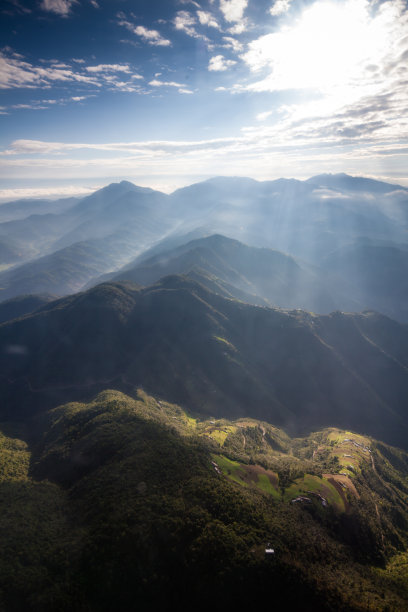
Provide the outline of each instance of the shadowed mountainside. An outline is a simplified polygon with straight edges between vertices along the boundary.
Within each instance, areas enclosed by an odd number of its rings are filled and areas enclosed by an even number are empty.
[[[3,324],[0,328],[3,416],[14,419],[66,399],[107,386],[126,389],[138,385],[201,413],[222,416],[250,416],[267,420],[296,433],[322,426],[339,426],[374,435],[394,444],[406,447],[408,428],[405,399],[408,395],[408,328],[376,313],[351,314],[333,313],[327,316],[316,316],[300,311],[286,311],[252,306],[216,295],[190,279],[173,275],[146,289],[121,284],[107,284],[55,302],[22,319]]]
[[[6,322],[33,312],[57,298],[58,296],[47,294],[33,294],[31,295],[23,295],[0,303],[0,323]]]

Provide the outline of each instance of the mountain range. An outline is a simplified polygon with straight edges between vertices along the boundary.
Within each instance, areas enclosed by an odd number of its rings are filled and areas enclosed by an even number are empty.
[[[377,313],[316,315],[299,310],[292,311],[254,306],[216,294],[194,280],[181,276],[169,276],[145,289],[129,284],[102,284],[86,292],[51,302],[30,315],[4,323],[0,328],[0,343],[3,349],[0,359],[0,388],[4,403],[2,413],[5,420],[34,413],[66,399],[74,399],[85,393],[113,387],[128,391],[137,385],[188,407],[194,412],[229,417],[250,416],[267,420],[296,435],[320,426],[337,426],[376,436],[390,443],[407,448],[406,398],[408,394],[408,328]]]
[[[324,314],[334,309],[356,311],[367,309],[378,310],[401,321],[408,321],[406,276],[407,262],[408,190],[394,185],[343,175],[321,175],[307,181],[283,180],[261,182],[239,178],[216,178],[178,190],[169,196],[152,190],[137,187],[127,181],[110,185],[79,201],[73,199],[55,202],[55,211],[21,218],[21,201],[16,204],[17,219],[0,224],[0,248],[4,249],[0,267],[0,294],[3,300],[30,293],[50,293],[62,296],[111,278],[140,278],[142,261],[152,272],[143,276],[145,284],[158,280],[161,262],[147,259],[156,255],[166,256],[170,263],[162,273],[189,273],[193,269],[235,287],[246,295],[254,294],[271,304],[289,308],[298,307]],[[218,247],[213,243],[192,243],[193,239],[209,238],[215,233],[244,243],[240,249]],[[0,206],[5,208],[11,215],[12,203]],[[253,275],[254,268],[260,266],[257,280]],[[197,248],[207,248],[206,252],[199,254]],[[136,265],[140,271],[129,272]]]
[[[408,190],[400,186],[348,175],[319,175],[306,181],[282,180],[260,182],[244,178],[214,178],[167,195],[122,181],[81,199],[10,203],[0,206],[0,528],[3,550],[0,561],[0,610],[7,612],[101,612],[160,609],[226,610],[239,605],[260,607],[270,600],[275,607],[323,611],[404,610],[408,601],[408,415]]]

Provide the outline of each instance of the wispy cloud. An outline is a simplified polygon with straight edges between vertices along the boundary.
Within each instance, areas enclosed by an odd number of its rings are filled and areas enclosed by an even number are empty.
[[[177,82],[171,81],[161,81],[157,79],[154,79],[149,82],[150,87],[151,86],[156,87],[173,87],[182,88],[185,86],[182,84]]]
[[[171,41],[163,37],[160,32],[154,29],[149,29],[144,26],[140,25],[136,25],[127,19],[124,13],[120,12],[118,15],[118,24],[124,27],[128,30],[139,37],[145,42],[152,46],[165,47],[171,46]]]
[[[78,0],[42,0],[40,6],[42,10],[50,12],[65,17],[70,13],[72,7]]]
[[[71,68],[57,68],[53,65],[47,67],[41,66],[36,66],[22,59],[21,56],[14,54],[13,56],[0,52],[0,89],[22,88],[21,87],[29,88],[48,87],[51,83],[62,82],[79,82],[99,86],[99,83],[92,77],[75,71]]]
[[[154,46],[171,46],[171,41],[162,37],[160,33],[156,30],[150,30],[143,26],[136,26],[133,30],[135,34],[139,36],[145,41]]]
[[[7,4],[4,5],[2,11],[5,14],[30,14],[32,11],[21,2],[18,0],[6,0]]]
[[[166,151],[170,153],[177,151],[190,151],[222,148],[232,143],[236,143],[236,138],[222,138],[218,139],[213,139],[193,141],[146,141],[103,143],[94,144],[88,143],[76,143],[48,142],[35,140],[21,139],[12,142],[9,149],[0,151],[1,156],[9,156],[33,154],[38,155],[44,155],[55,154],[59,156],[65,152],[81,150],[91,150],[104,152],[109,151],[115,151],[128,152],[133,154],[151,151]]]
[[[209,71],[226,71],[230,67],[231,67],[237,63],[236,61],[227,59],[222,55],[217,55],[210,58],[208,68]]]
[[[408,138],[404,146],[397,140],[392,141],[391,134],[383,134],[384,141],[380,144],[373,140],[368,130],[357,137],[354,146],[350,148],[350,139],[329,131],[333,128],[318,117],[313,121],[294,122],[288,117],[278,125],[249,126],[235,137],[192,141],[147,141],[106,143],[102,144],[47,142],[28,140],[13,141],[8,149],[1,151],[0,176],[7,177],[15,175],[28,178],[52,177],[79,177],[132,176],[150,173],[159,164],[161,174],[239,174],[270,178],[296,173],[298,177],[329,171],[339,171],[375,175],[376,169],[383,168],[384,160],[397,160],[397,165],[393,165],[394,171],[402,177],[406,175],[408,155]],[[326,139],[320,138],[326,129]]]
[[[41,65],[34,65],[27,61],[18,54],[0,52],[0,89],[24,88],[29,89],[51,89],[57,86],[63,87],[67,84],[80,86],[82,90],[84,86],[90,87],[95,91],[96,87],[100,92],[106,89],[127,92],[135,92],[142,91],[135,81],[143,80],[144,76],[133,72],[129,64],[102,64],[85,66],[83,61],[76,60],[74,67],[64,63],[59,63],[55,60],[41,61]],[[45,107],[34,102],[26,108],[41,109]],[[71,97],[64,100],[74,100],[75,91],[73,91]],[[10,107],[15,109],[24,107],[15,105]],[[77,95],[83,96],[81,89]]]
[[[6,189],[0,189],[0,201],[4,202],[18,199],[33,198],[47,198],[51,199],[78,196],[84,196],[89,195],[102,186],[103,185],[96,185],[93,187],[71,186],[57,187],[24,188]]]
[[[125,64],[98,64],[100,65],[88,66],[86,67],[86,71],[91,73],[110,72],[121,72],[129,74],[131,70],[129,66]]]
[[[224,43],[223,45],[224,47],[232,50],[237,53],[242,52],[243,48],[244,48],[243,44],[234,38],[228,36],[224,36],[223,39]]]
[[[0,111],[4,111],[4,113],[9,113],[10,110],[44,110],[48,109],[53,106],[64,106],[73,102],[81,102],[87,99],[94,97],[93,95],[82,95],[78,96],[74,96],[64,97],[53,99],[48,99],[32,100],[26,103],[12,104],[8,106],[0,107]]]
[[[192,38],[201,38],[205,40],[208,40],[206,36],[201,34],[197,32],[195,26],[197,22],[195,18],[192,14],[187,11],[178,11],[173,21],[174,26],[176,30],[182,31]]]

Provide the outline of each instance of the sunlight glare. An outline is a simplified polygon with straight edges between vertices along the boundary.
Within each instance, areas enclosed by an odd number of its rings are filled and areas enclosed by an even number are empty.
[[[375,79],[377,64],[386,55],[389,48],[389,16],[386,11],[378,11],[376,16],[371,16],[369,3],[364,0],[349,0],[339,3],[318,1],[304,11],[293,26],[286,26],[278,32],[266,35],[253,42],[244,58],[254,71],[269,66],[273,67],[272,73],[264,80],[254,84],[253,90],[316,89],[323,93],[329,93],[332,88],[346,88],[361,85],[361,81]]]

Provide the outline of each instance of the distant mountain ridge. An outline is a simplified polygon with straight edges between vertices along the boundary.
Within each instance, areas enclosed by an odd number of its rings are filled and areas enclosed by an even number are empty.
[[[315,269],[283,253],[271,249],[251,247],[227,237],[215,234],[204,238],[196,239],[174,249],[143,260],[132,268],[128,264],[123,271],[110,275],[113,281],[131,281],[141,285],[148,285],[158,281],[161,277],[173,274],[204,274],[228,284],[230,292],[234,297],[234,287],[237,291],[235,296],[240,300],[243,292],[247,295],[246,301],[263,305],[267,304],[287,308],[301,308],[318,312],[330,312],[340,305],[345,309],[356,309],[357,302],[353,303],[352,299],[334,297],[335,293]],[[200,283],[205,284],[205,278],[201,276]]]
[[[171,260],[163,274],[188,273],[201,275],[201,282],[228,283],[227,294],[234,296],[233,286],[238,292],[235,297],[253,302],[252,294],[274,305],[325,312],[336,309],[358,311],[364,308],[378,310],[401,321],[408,321],[407,304],[405,250],[408,240],[408,189],[402,187],[359,177],[323,174],[305,181],[282,179],[261,182],[243,177],[218,177],[180,189],[169,195],[136,186],[127,181],[112,184],[84,198],[59,214],[32,215],[27,218],[0,224],[0,249],[6,270],[0,271],[0,299],[9,299],[25,293],[49,293],[65,295],[110,278],[131,278],[130,268],[139,268],[131,274],[145,276],[135,280],[147,284],[160,278],[158,261],[145,261],[152,256],[167,253]],[[276,258],[257,280],[255,266],[245,269],[243,262],[219,253],[217,261],[213,246],[205,252],[176,252],[193,239],[208,238],[212,235],[223,235],[247,245],[272,249]],[[374,282],[377,266],[385,280],[383,284]],[[394,249],[395,256],[391,259],[384,246]]]

